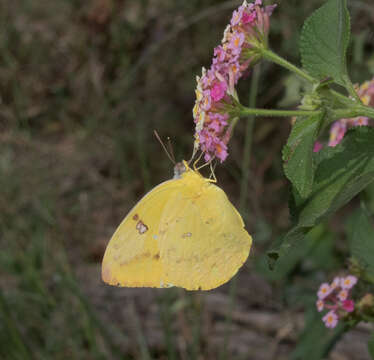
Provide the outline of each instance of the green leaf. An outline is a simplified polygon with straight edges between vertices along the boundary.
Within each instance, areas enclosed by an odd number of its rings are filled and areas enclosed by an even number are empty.
[[[330,0],[324,5],[315,11],[305,22],[302,31],[300,41],[300,50],[303,67],[313,76],[321,80],[327,77],[331,77],[340,85],[345,86],[348,78],[346,62],[346,53],[350,37],[350,17],[347,7],[346,0]]]
[[[369,278],[374,279],[374,226],[366,210],[362,208],[357,210],[351,217],[348,222],[348,235],[350,246],[352,256],[365,271]]]
[[[293,201],[289,202],[293,205],[290,210],[293,215],[295,224],[291,230],[285,235],[279,248],[271,251],[268,255],[272,261],[277,260],[279,256],[282,256],[288,253],[295,243],[303,239],[306,233],[314,226],[318,224],[348,202],[374,180],[374,129],[367,127],[357,127],[348,132],[341,143],[335,147],[326,147],[318,153],[314,154],[316,163],[315,177],[312,191],[307,199],[301,198],[297,191],[293,191]]]
[[[288,275],[294,271],[296,267],[303,263],[303,259],[308,259],[309,265],[314,262],[314,268],[320,270],[325,268],[329,269],[335,264],[335,260],[333,256],[333,239],[332,234],[328,232],[325,225],[323,224],[315,227],[305,236],[305,241],[299,241],[290,251],[287,256],[279,259],[275,266],[274,271],[270,271],[268,266],[266,264],[265,255],[263,258],[259,258],[257,264],[257,270],[270,281],[278,281],[282,279],[286,279]]]
[[[314,174],[313,147],[318,134],[323,114],[319,114],[308,117],[299,117],[293,127],[287,142],[283,150],[284,172],[287,177],[299,193],[301,197],[306,198],[312,190]]]

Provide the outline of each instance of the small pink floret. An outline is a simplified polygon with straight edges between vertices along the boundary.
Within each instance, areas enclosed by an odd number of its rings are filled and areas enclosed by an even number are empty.
[[[274,10],[277,6],[277,4],[273,4],[275,5],[270,5],[265,7],[265,13],[269,16],[271,16]]]
[[[226,159],[228,155],[227,148],[226,144],[225,144],[221,141],[220,143],[216,144],[216,155],[220,160],[222,162]]]
[[[242,46],[244,42],[245,38],[245,37],[244,33],[240,32],[237,32],[233,34],[230,41],[228,45],[228,48],[232,50],[233,55],[238,55],[240,54],[242,50]]]
[[[347,277],[343,278],[342,277],[341,283],[341,287],[344,289],[350,289],[357,283],[357,279],[356,277],[352,275],[348,275]]]
[[[348,291],[345,289],[344,289],[340,291],[337,296],[340,301],[345,301],[348,297]]]
[[[343,300],[342,307],[343,309],[348,312],[353,312],[354,310],[354,301],[352,300],[345,300],[344,302]]]
[[[331,288],[334,289],[335,289],[340,286],[341,282],[341,278],[339,277],[335,277],[332,282],[331,284]]]
[[[242,19],[243,12],[244,8],[242,6],[237,9],[239,10],[235,10],[233,13],[232,18],[230,24],[233,26],[235,26],[239,24]]]
[[[250,13],[244,12],[241,19],[243,24],[251,24],[255,22],[257,16],[256,12],[252,12]]]
[[[323,300],[319,299],[316,302],[317,311],[320,312],[324,309],[324,304]]]
[[[345,122],[343,121],[344,119],[337,121],[332,125],[330,132],[330,137],[329,144],[327,144],[331,147],[334,147],[340,143],[344,136],[347,129]]]
[[[317,294],[318,298],[322,300],[326,298],[326,297],[330,295],[333,289],[330,287],[328,283],[322,283],[320,287]]]
[[[316,141],[314,145],[313,152],[318,152],[323,148],[323,144],[321,142],[317,141]]]
[[[227,88],[227,86],[225,82],[217,82],[219,83],[215,83],[210,91],[211,98],[216,102],[220,101],[224,96],[226,92]]]
[[[322,319],[325,324],[326,327],[329,328],[335,328],[338,322],[338,317],[334,310],[332,310],[328,312]]]

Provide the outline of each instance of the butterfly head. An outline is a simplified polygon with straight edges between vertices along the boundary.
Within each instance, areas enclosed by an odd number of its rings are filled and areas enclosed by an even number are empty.
[[[179,162],[175,164],[174,169],[174,179],[178,179],[182,177],[180,176],[187,171],[191,170],[190,169],[187,162],[184,160],[181,162]]]

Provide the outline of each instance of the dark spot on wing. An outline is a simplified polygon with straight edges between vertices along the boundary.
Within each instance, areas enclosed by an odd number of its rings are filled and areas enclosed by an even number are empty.
[[[139,218],[138,214],[135,214],[132,219],[135,221],[139,220]]]
[[[158,260],[160,259],[160,254],[158,253],[154,255],[153,258],[153,259]]]

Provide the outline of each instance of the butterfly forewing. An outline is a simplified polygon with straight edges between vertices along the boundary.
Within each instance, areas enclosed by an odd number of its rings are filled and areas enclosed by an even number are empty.
[[[118,227],[111,239],[105,252],[102,265],[102,277],[105,282],[111,285],[134,287],[162,287],[164,275],[163,265],[160,259],[160,253],[157,238],[159,232],[160,218],[162,214],[162,210],[170,197],[170,192],[174,192],[179,186],[178,180],[170,180],[161,184],[145,195],[129,213]]]

